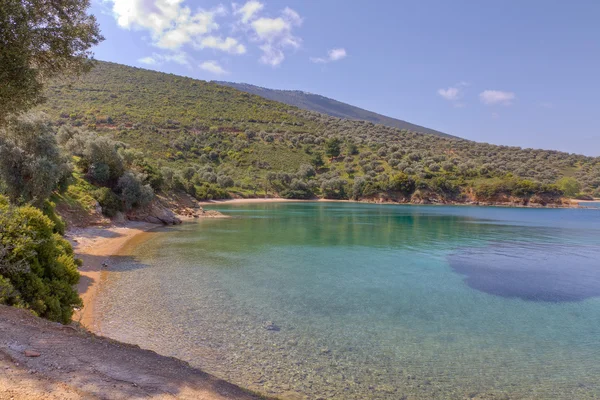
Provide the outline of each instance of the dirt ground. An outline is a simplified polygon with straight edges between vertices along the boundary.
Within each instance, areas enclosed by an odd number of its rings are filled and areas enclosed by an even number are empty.
[[[94,335],[85,330],[71,326],[65,326],[35,317],[26,311],[0,305],[0,399],[28,400],[49,399],[178,399],[211,400],[238,399],[247,400],[264,398],[249,393],[238,387],[191,367],[187,363],[132,346]]]

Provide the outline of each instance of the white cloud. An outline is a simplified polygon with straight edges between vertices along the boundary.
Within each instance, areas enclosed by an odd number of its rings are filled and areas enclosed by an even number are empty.
[[[183,0],[107,0],[113,4],[112,10],[119,26],[126,29],[138,29],[148,31],[151,35],[153,44],[159,47],[169,49],[177,49],[199,37],[219,29],[219,24],[215,21],[216,17],[227,13],[224,7],[219,6],[211,10],[199,10],[193,13],[190,8],[183,5]]]
[[[155,58],[148,56],[149,57],[145,57],[138,60],[139,62],[150,65],[154,65],[157,64],[157,60]]]
[[[447,100],[453,102],[455,108],[461,108],[465,107],[465,104],[458,101],[463,97],[464,88],[470,85],[467,81],[460,81],[454,85],[449,87],[445,89],[441,88],[437,90],[438,95]]]
[[[486,90],[481,92],[479,96],[482,103],[489,105],[494,105],[498,104],[507,106],[512,104],[512,102],[516,97],[513,92],[507,92],[495,90]]]
[[[258,1],[252,0],[247,2],[242,6],[240,7],[235,3],[232,5],[234,10],[234,15],[241,15],[241,23],[247,23],[259,12],[264,8],[264,4],[263,4]]]
[[[235,39],[230,37],[223,39],[219,37],[213,36],[208,36],[201,39],[198,44],[198,47],[202,48],[211,48],[216,49],[232,54],[244,54],[246,51],[246,47]]]
[[[456,87],[450,87],[446,89],[440,89],[438,90],[438,94],[445,99],[451,101],[455,101],[459,99],[460,95],[460,89]]]
[[[311,56],[310,61],[314,63],[327,63],[340,60],[346,57],[347,57],[347,53],[345,49],[343,48],[335,48],[328,51],[328,55],[326,58],[318,57],[312,57]]]
[[[264,52],[260,59],[261,62],[272,66],[276,66],[285,60],[285,56],[282,50],[269,44],[265,44],[259,47]]]
[[[226,70],[221,67],[217,61],[211,60],[210,61],[206,61],[200,64],[199,67],[204,70],[212,73],[218,75],[223,75],[228,73]]]
[[[188,53],[192,49],[200,50],[207,49],[219,50],[229,54],[241,55],[247,52],[248,42],[255,45],[263,52],[259,60],[266,65],[277,66],[284,61],[287,51],[299,48],[302,42],[301,38],[295,35],[294,30],[303,24],[302,17],[294,10],[288,7],[280,11],[278,15],[264,15],[265,4],[258,0],[249,0],[242,4],[233,3],[230,11],[221,5],[211,9],[192,9],[194,1],[190,0],[100,0],[102,4],[111,7],[111,12],[119,27],[146,32],[152,45],[173,54],[157,54],[139,59],[140,64],[155,65],[170,61],[191,66],[195,64],[193,53]],[[232,30],[239,33],[239,37],[230,37],[224,34],[220,25],[217,21],[229,15],[229,20],[226,26],[230,26]],[[333,57],[344,57],[340,53]]]
[[[174,52],[165,54],[153,53],[152,56],[149,56],[139,59],[138,62],[149,65],[160,65],[166,62],[174,62],[181,65],[190,66],[191,62],[190,57],[186,53],[180,52]]]
[[[257,2],[249,1],[243,7],[235,9],[234,13],[240,17],[239,22],[239,27],[247,32],[253,42],[257,43],[263,54],[260,58],[261,63],[273,66],[277,66],[283,62],[285,58],[285,49],[296,49],[300,47],[302,40],[293,33],[294,28],[301,26],[303,21],[299,14],[295,11],[288,7],[281,11],[280,17],[269,17],[258,15],[263,7],[262,3],[258,6]]]

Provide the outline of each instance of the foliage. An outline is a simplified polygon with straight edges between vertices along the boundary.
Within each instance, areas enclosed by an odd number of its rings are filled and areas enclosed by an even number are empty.
[[[127,172],[119,178],[117,188],[120,193],[121,198],[124,204],[124,209],[129,210],[135,207],[142,207],[150,203],[154,195],[152,188],[148,185],[143,183],[143,177],[131,172]]]
[[[110,189],[106,187],[102,187],[93,191],[92,194],[93,197],[98,203],[101,206],[103,214],[108,217],[114,217],[118,212],[123,211],[123,206],[122,202],[118,196]]]
[[[90,4],[89,0],[56,0],[52,1],[38,0],[23,1],[19,0],[3,0],[0,6],[0,83],[0,127],[9,115],[27,110],[43,100],[43,85],[46,80],[65,72],[78,73],[89,70],[91,53],[89,49],[103,40],[95,17],[85,14]]]
[[[564,177],[557,181],[558,186],[563,192],[567,196],[573,198],[579,194],[581,190],[581,186],[577,180],[571,177]]]
[[[341,149],[341,144],[340,140],[336,137],[335,137],[328,139],[325,143],[325,153],[328,157],[332,158],[337,157],[340,155]]]
[[[0,300],[10,305],[19,305],[30,309],[40,316],[63,323],[70,322],[74,307],[81,306],[81,301],[73,286],[79,281],[78,264],[73,256],[73,251],[69,243],[59,235],[53,232],[55,227],[51,220],[38,209],[28,206],[17,207],[9,205],[6,200],[0,200]]]
[[[51,126],[43,114],[37,113],[31,113],[17,118],[12,117],[5,129],[0,130],[0,178],[3,182],[6,193],[13,202],[18,203],[31,202],[41,206],[54,190],[65,187],[68,180],[71,175],[71,167],[66,158],[61,153]]]
[[[600,159],[550,150],[522,149],[412,132],[363,121],[341,119],[299,109],[208,82],[103,62],[82,80],[53,83],[47,93],[52,102],[43,106],[58,125],[94,126],[97,135],[113,139],[122,155],[127,149],[125,168],[147,175],[145,183],[150,183],[150,170],[154,175],[151,186],[156,190],[178,190],[192,192],[188,182],[193,182],[197,197],[211,196],[209,187],[231,192],[255,195],[265,187],[272,194],[291,196],[298,192],[291,186],[294,179],[304,182],[313,194],[340,196],[340,190],[330,191],[332,179],[346,181],[343,198],[383,195],[392,199],[407,199],[418,190],[422,197],[432,193],[447,200],[458,199],[476,189],[485,192],[480,186],[486,182],[492,185],[510,176],[529,183],[507,186],[511,196],[529,196],[545,188],[554,191],[550,186],[566,176],[579,182],[582,194],[590,195],[600,190]],[[312,165],[315,175],[308,169],[302,165]]]

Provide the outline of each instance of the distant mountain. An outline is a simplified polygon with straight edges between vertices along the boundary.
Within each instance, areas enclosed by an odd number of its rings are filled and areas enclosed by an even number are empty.
[[[335,117],[356,120],[362,120],[391,127],[440,136],[443,137],[456,137],[445,133],[397,119],[386,116],[319,95],[301,91],[269,89],[249,84],[220,81],[214,81],[214,83],[230,87],[252,94],[307,110],[314,111]]]

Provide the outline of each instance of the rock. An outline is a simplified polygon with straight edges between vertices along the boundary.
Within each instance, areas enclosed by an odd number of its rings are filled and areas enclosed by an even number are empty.
[[[24,351],[24,355],[27,357],[40,357],[41,355],[41,353],[35,350],[31,349],[28,349]]]
[[[263,328],[269,331],[276,331],[276,332],[280,331],[280,327],[275,324],[271,321],[267,321],[264,325]]]
[[[157,224],[172,225],[181,224],[182,221],[177,217],[173,211],[164,205],[156,198],[148,205],[137,209],[132,210],[127,214],[127,218],[131,220],[148,222]]]

